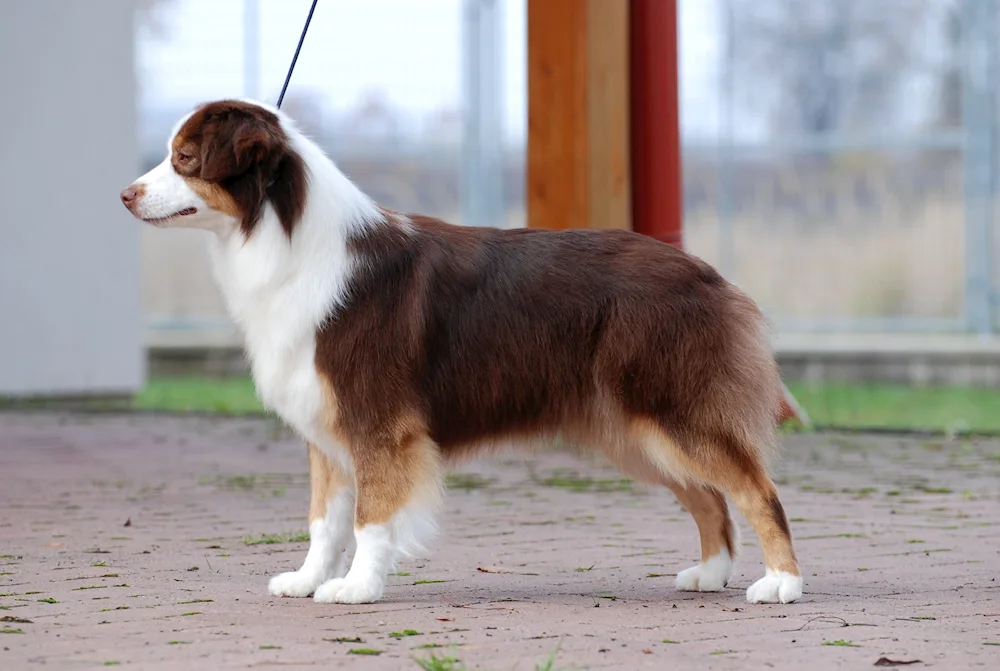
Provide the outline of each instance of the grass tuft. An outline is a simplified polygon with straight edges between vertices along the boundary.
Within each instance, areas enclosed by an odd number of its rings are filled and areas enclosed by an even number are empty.
[[[310,538],[308,531],[298,533],[285,533],[262,535],[256,538],[248,536],[243,539],[243,543],[248,546],[281,544],[290,543],[299,543],[308,542]]]
[[[612,492],[631,491],[635,485],[631,479],[623,478],[596,478],[584,476],[568,475],[558,475],[538,480],[538,484],[542,486],[560,488],[575,492]]]
[[[488,488],[495,481],[473,473],[448,473],[445,479],[446,487],[453,490],[472,491],[472,490]]]
[[[417,664],[425,671],[463,671],[466,667],[458,658],[450,657],[441,657],[431,654],[431,656],[425,659],[416,659]]]

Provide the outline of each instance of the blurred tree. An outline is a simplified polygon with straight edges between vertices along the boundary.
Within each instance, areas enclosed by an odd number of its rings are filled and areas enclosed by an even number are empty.
[[[750,106],[753,113],[764,116],[770,129],[783,133],[815,135],[837,131],[884,129],[898,125],[900,107],[905,103],[902,93],[915,77],[935,77],[944,110],[927,110],[931,114],[949,116],[957,113],[950,107],[959,104],[952,89],[957,71],[957,18],[954,11],[945,11],[955,0],[728,0],[732,13],[729,23],[736,104]]]

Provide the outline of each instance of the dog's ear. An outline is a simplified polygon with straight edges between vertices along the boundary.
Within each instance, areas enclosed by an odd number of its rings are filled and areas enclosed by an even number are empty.
[[[267,188],[267,195],[277,214],[282,227],[290,238],[294,227],[301,217],[305,208],[308,177],[304,162],[297,153],[291,152],[281,157],[274,170],[271,183]]]
[[[231,116],[216,125],[202,138],[201,179],[214,182],[244,174],[254,167],[265,163],[273,150],[275,141],[268,129],[254,119]]]

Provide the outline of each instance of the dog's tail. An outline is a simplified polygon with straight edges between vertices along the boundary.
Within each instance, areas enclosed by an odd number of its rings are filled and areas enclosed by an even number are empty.
[[[789,421],[794,421],[798,423],[803,427],[808,427],[812,424],[809,416],[805,410],[797,401],[784,384],[782,384],[782,392],[783,392],[779,414],[777,419],[779,426],[784,424]]]

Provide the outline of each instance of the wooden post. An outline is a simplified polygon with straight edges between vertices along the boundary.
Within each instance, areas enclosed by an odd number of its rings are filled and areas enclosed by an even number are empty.
[[[532,227],[555,229],[582,228],[631,228],[629,103],[628,2],[624,0],[528,0],[528,92],[527,224]]]

